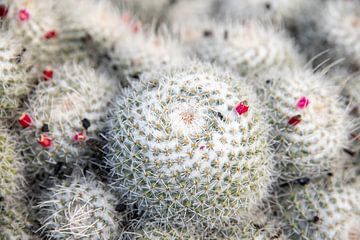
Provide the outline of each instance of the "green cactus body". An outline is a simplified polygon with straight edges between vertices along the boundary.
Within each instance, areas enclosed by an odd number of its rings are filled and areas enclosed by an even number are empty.
[[[270,73],[261,79],[260,84],[265,92],[265,100],[271,110],[270,122],[274,127],[275,148],[277,149],[276,158],[282,173],[282,177],[286,180],[292,180],[305,177],[316,177],[335,170],[346,162],[343,149],[349,147],[349,135],[351,131],[352,124],[347,111],[345,104],[340,101],[340,89],[332,85],[320,74],[313,74],[311,71],[302,69],[292,70],[285,70],[281,72]]]
[[[221,223],[233,218],[240,219],[266,195],[271,178],[272,162],[266,138],[268,130],[261,107],[257,101],[253,91],[244,83],[232,86],[223,82],[232,82],[235,77],[230,74],[219,72],[211,67],[195,64],[168,70],[158,73],[146,74],[117,100],[109,120],[107,164],[111,170],[112,187],[127,197],[130,203],[136,203],[138,208],[150,217],[155,217],[160,221],[177,218],[182,221],[206,222],[210,224]]]
[[[0,34],[1,39],[0,44],[1,53],[0,51],[1,60],[0,73],[1,71],[0,84],[0,118],[3,122],[5,124],[13,118],[17,110],[21,105],[22,99],[26,97],[34,83],[33,79],[28,71],[30,71],[30,67],[28,63],[26,49],[22,48],[21,45],[16,43],[12,34],[8,32],[4,32]]]
[[[38,231],[42,232],[48,239],[99,239],[103,240],[118,239],[120,219],[119,213],[115,211],[116,199],[110,192],[105,190],[103,184],[95,180],[88,177],[78,176],[74,176],[49,189],[41,196],[42,200],[39,205],[39,218],[43,225]]]
[[[323,239],[321,240],[334,239],[338,240],[342,239],[351,240],[359,239],[360,235],[359,225],[360,211],[359,205],[360,197],[358,184],[338,185],[333,185],[327,186],[322,183],[311,183],[305,186],[291,186],[280,199],[278,203],[281,216],[288,223],[287,234],[293,239]]]
[[[204,26],[196,29],[201,37],[191,43],[192,49],[203,61],[214,62],[220,65],[231,69],[242,75],[252,75],[264,72],[274,68],[281,68],[291,66],[301,65],[302,61],[291,41],[282,34],[269,27],[265,27],[254,22],[249,22],[243,25],[226,25],[213,27],[209,26]]]
[[[30,117],[31,121],[26,128],[21,130],[20,137],[25,158],[37,169],[50,170],[49,165],[60,163],[73,164],[73,159],[81,159],[90,153],[94,144],[99,140],[98,134],[101,130],[103,125],[102,121],[105,117],[108,104],[117,92],[118,88],[117,83],[105,75],[97,73],[92,69],[83,65],[67,64],[60,67],[56,70],[52,79],[40,83],[33,94],[29,99],[28,106],[24,114]],[[19,120],[21,123],[22,116]]]

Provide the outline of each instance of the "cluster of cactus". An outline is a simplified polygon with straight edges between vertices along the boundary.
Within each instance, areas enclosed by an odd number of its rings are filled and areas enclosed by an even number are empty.
[[[359,74],[360,6],[358,2],[345,0],[240,0],[100,0],[59,1],[51,0],[13,0],[0,2],[0,240],[26,239],[99,239],[103,240],[132,239],[246,239],[311,239],[360,240],[360,130],[360,89]]]

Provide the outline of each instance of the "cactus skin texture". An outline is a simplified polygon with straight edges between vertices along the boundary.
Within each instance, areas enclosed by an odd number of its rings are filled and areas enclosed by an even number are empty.
[[[20,107],[22,100],[31,90],[34,83],[33,79],[27,70],[30,70],[30,66],[28,62],[26,50],[17,42],[13,34],[9,32],[2,32],[0,35],[0,50],[1,48],[0,57],[1,61],[0,66],[0,70],[1,74],[0,79],[0,119],[5,124],[13,118],[16,114],[16,110]]]
[[[119,229],[120,215],[115,209],[117,199],[110,192],[105,189],[103,184],[88,176],[87,177],[75,175],[65,180],[60,184],[48,189],[41,197],[41,201],[39,205],[39,216],[42,226],[38,231],[42,232],[48,239],[100,239],[105,240],[118,239],[119,233]]]
[[[323,181],[311,183],[305,186],[290,186],[283,195],[279,198],[277,203],[280,215],[288,225],[286,232],[293,239],[298,239],[325,240],[332,239],[341,240],[339,239],[354,240],[359,239],[360,235],[360,221],[359,223],[360,212],[359,203],[360,199],[358,182],[345,185],[332,183],[330,184]]]
[[[125,90],[122,95],[116,102],[108,122],[109,129],[106,161],[111,173],[112,187],[124,196],[149,218],[154,217],[161,222],[176,218],[180,221],[206,222],[210,225],[217,223],[221,225],[229,219],[240,219],[266,195],[272,179],[271,171],[273,164],[266,139],[268,130],[261,107],[256,100],[253,90],[244,83],[232,86],[224,82],[233,82],[235,77],[206,65],[192,63],[188,65],[143,75],[138,83],[133,83],[132,88]],[[250,110],[245,107],[250,104]]]
[[[83,32],[79,31],[79,29],[68,21],[63,12],[58,11],[60,2],[51,0],[47,1],[37,0],[32,1],[22,0],[15,0],[11,2],[9,13],[10,28],[12,29],[17,37],[27,49],[31,51],[33,57],[39,68],[42,68],[52,62],[63,62],[68,59],[72,59],[72,61],[79,61],[83,60],[88,56],[83,47],[83,43],[81,40]]]
[[[271,113],[269,120],[274,127],[273,134],[275,139],[276,157],[283,180],[295,180],[299,178],[310,177],[316,177],[335,170],[345,162],[344,148],[348,148],[350,144],[349,137],[351,132],[352,124],[351,120],[348,115],[346,105],[340,101],[340,90],[336,86],[332,85],[324,78],[322,74],[313,74],[310,70],[302,69],[288,69],[281,72],[276,72],[267,74],[259,80],[260,88],[263,88],[265,92],[265,101],[268,105]]]
[[[126,231],[127,233],[123,235],[123,239],[144,239],[148,240],[152,239],[159,240],[167,240],[186,239],[190,240],[205,239],[211,240],[220,239],[227,239],[231,240],[242,239],[266,240],[270,239],[279,240],[286,239],[282,230],[283,224],[277,220],[271,219],[262,212],[258,211],[253,213],[253,215],[249,216],[248,221],[242,224],[234,222],[225,226],[211,228],[208,226],[198,228],[194,226],[187,226],[167,225],[167,226],[155,224],[151,222],[144,222],[140,224],[139,230],[135,231]]]
[[[26,208],[22,201],[23,194],[20,189],[21,185],[23,185],[22,171],[23,165],[20,160],[15,151],[15,143],[14,138],[11,137],[9,131],[4,129],[1,124],[0,131],[0,204],[0,240],[23,240],[32,239],[29,234],[28,230],[29,224],[26,219],[27,217]]]
[[[338,57],[344,57],[350,62],[360,67],[360,44],[358,40],[360,39],[360,3],[356,1],[348,1],[336,0],[334,1],[328,1],[323,9],[321,13],[321,17],[317,19],[318,28],[322,34],[322,39],[326,39],[332,46],[336,51]]]
[[[192,49],[200,59],[210,62],[214,62],[224,67],[228,67],[242,75],[252,75],[267,71],[273,68],[281,68],[289,66],[302,65],[301,57],[297,53],[293,44],[284,34],[275,30],[270,27],[266,27],[253,21],[243,24],[226,24],[222,26],[207,24],[195,30],[202,36],[191,43]]]
[[[86,159],[91,152],[93,144],[99,141],[98,133],[102,130],[103,120],[106,116],[107,106],[118,90],[117,83],[104,74],[97,73],[91,68],[84,65],[72,64],[66,64],[61,66],[55,71],[52,79],[40,82],[34,93],[29,99],[25,113],[29,115],[32,120],[31,125],[24,129],[20,130],[20,139],[22,143],[23,154],[30,164],[29,169],[33,166],[34,170],[52,170],[51,165],[59,163],[72,164],[77,163],[81,164],[81,159]],[[45,136],[51,140],[50,146],[45,146],[41,144],[41,136]],[[74,163],[74,159],[79,160]],[[43,142],[44,145],[49,142]]]

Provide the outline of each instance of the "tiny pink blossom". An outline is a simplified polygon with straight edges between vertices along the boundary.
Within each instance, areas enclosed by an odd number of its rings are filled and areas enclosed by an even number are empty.
[[[310,102],[310,100],[304,96],[300,98],[297,103],[297,107],[300,109],[304,109],[304,108],[308,107],[308,106]]]

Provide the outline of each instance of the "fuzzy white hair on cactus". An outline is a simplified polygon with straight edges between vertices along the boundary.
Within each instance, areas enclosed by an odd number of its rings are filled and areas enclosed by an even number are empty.
[[[77,239],[81,238],[92,239],[116,239],[119,234],[119,229],[121,217],[119,213],[114,209],[117,202],[116,198],[110,192],[105,189],[103,184],[91,178],[80,176],[73,176],[62,183],[47,190],[41,197],[42,199],[38,207],[39,211],[39,216],[43,226],[38,230],[51,239]]]
[[[24,129],[20,131],[25,158],[30,160],[34,164],[35,168],[41,169],[49,163],[56,163],[65,161],[67,163],[73,159],[81,159],[81,155],[86,153],[89,149],[86,145],[86,141],[92,139],[98,139],[98,134],[102,129],[108,105],[111,100],[119,89],[116,81],[103,74],[97,73],[92,69],[84,65],[70,64],[66,64],[56,68],[52,79],[41,81],[35,91],[30,97],[24,114],[19,118],[19,122]]]
[[[242,81],[234,86],[230,83],[237,77],[207,65],[193,63],[189,65],[156,71],[145,74],[119,97],[112,109],[108,123],[109,129],[106,161],[111,173],[113,189],[128,198],[131,204],[136,203],[139,210],[151,219],[161,221],[177,219],[181,222],[192,221],[199,223],[206,222],[210,225],[221,224],[232,219],[240,219],[266,196],[272,179],[272,161],[267,140],[268,127],[264,118],[264,110],[258,102],[252,88]]]
[[[202,60],[210,62],[214,62],[224,67],[227,67],[242,75],[252,75],[267,71],[273,68],[280,68],[292,66],[302,65],[303,61],[301,57],[297,52],[295,46],[290,39],[288,39],[284,33],[273,28],[262,25],[253,21],[250,21],[244,24],[221,24],[205,23],[191,28],[192,33],[188,40],[186,35],[184,41],[189,41],[191,49]]]
[[[353,127],[353,123],[349,117],[347,108],[345,104],[340,98],[340,88],[329,83],[322,74],[313,74],[310,70],[302,69],[288,69],[280,72],[275,71],[264,76],[259,81],[259,88],[264,89],[265,95],[265,100],[271,110],[271,115],[270,120],[274,127],[274,134],[277,144],[277,161],[281,167],[282,177],[287,180],[292,180],[304,177],[315,177],[333,171],[345,163],[344,149],[347,149],[350,145],[349,136]]]
[[[356,1],[335,0],[337,1],[328,1],[322,11],[317,23],[319,27],[320,32],[322,33],[322,37],[332,44],[337,52],[338,56],[348,58],[349,61],[359,66],[360,64],[360,45],[358,40],[360,39],[360,4]]]

